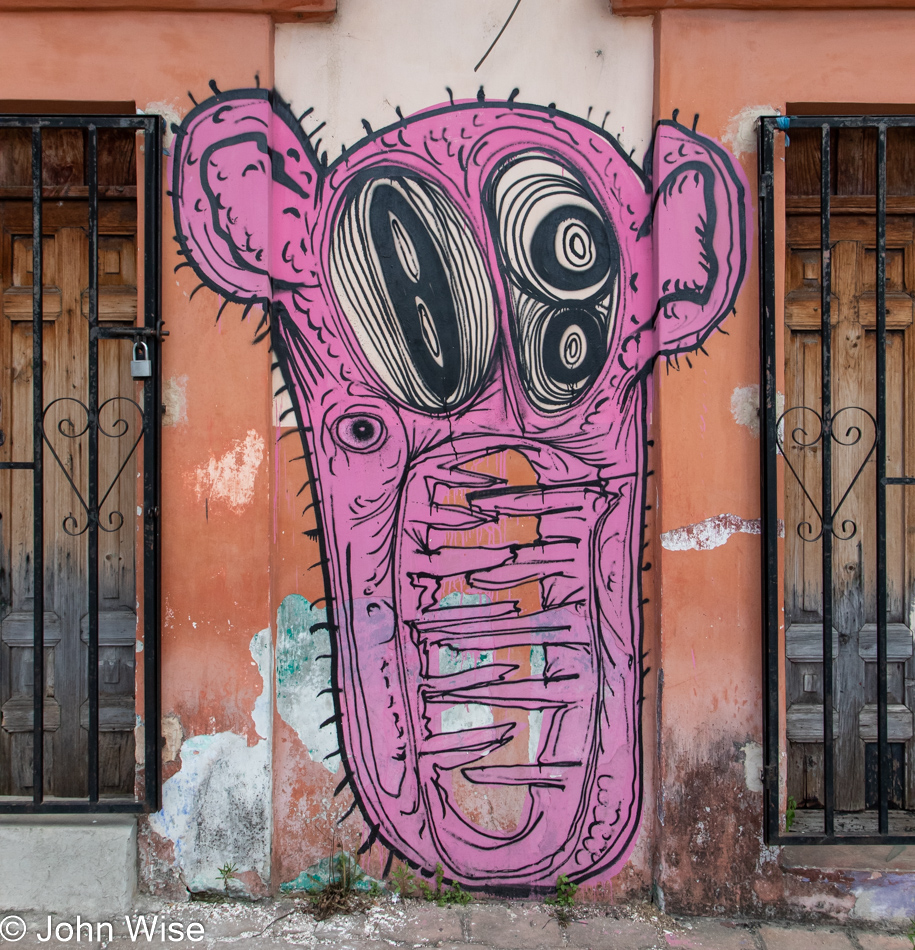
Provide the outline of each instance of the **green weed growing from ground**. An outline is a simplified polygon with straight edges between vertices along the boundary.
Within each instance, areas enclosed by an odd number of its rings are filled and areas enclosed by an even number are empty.
[[[578,887],[565,875],[561,875],[557,878],[556,887],[556,897],[545,899],[545,903],[551,906],[550,914],[554,917],[561,928],[565,929],[574,917],[573,910],[575,906],[575,897]]]
[[[472,900],[472,895],[462,889],[458,883],[449,888],[444,885],[444,867],[439,863],[435,870],[435,885],[434,889],[427,881],[414,875],[403,864],[395,869],[391,875],[393,889],[402,898],[421,898],[442,907],[453,905],[464,906]]]

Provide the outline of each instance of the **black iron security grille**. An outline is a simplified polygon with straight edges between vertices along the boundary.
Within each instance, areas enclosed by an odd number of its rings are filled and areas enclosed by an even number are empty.
[[[3,373],[7,405],[0,406],[0,507],[5,531],[0,564],[0,812],[142,812],[159,807],[159,593],[160,349],[161,119],[154,116],[0,115],[0,222],[3,232]],[[145,344],[152,370],[138,386],[129,371],[133,344]],[[17,397],[30,378],[31,401]],[[111,167],[121,162],[119,185]]]
[[[908,537],[914,530],[909,486],[915,485],[915,453],[911,453],[914,366],[911,327],[915,268],[911,235],[915,170],[908,167],[915,116],[763,116],[758,127],[760,265],[763,578],[765,701],[765,830],[767,843],[909,843],[915,835],[912,632],[914,567]],[[775,201],[775,144],[785,132],[789,183],[785,207]],[[818,195],[791,184],[791,163],[818,182]],[[786,254],[784,295],[777,295],[777,257]],[[776,223],[784,220],[790,215],[785,248],[776,245]],[[888,195],[888,146],[892,161]]]

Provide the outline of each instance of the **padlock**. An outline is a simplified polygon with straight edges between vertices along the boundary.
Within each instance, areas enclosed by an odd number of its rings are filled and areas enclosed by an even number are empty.
[[[147,378],[152,376],[152,362],[149,356],[147,346],[145,342],[139,341],[133,346],[133,358],[131,362],[131,374],[132,378],[137,379]],[[142,348],[142,359],[138,355],[140,348]]]

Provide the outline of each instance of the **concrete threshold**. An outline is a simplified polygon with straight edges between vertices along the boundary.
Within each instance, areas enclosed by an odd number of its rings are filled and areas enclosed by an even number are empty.
[[[76,815],[0,815],[0,910],[14,912],[43,911],[67,916],[80,914],[85,917],[129,911],[135,902],[137,881],[137,850],[136,819],[130,816]],[[0,944],[10,939],[0,931]]]

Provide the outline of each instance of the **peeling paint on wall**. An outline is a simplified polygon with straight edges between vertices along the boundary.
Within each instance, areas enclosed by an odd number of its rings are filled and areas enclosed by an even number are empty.
[[[249,430],[245,439],[235,441],[232,448],[219,459],[211,458],[207,464],[197,468],[195,489],[199,499],[207,498],[209,502],[224,501],[230,509],[238,512],[251,503],[254,497],[256,474],[264,458],[265,440],[254,430]]]
[[[529,761],[535,762],[540,743],[543,719],[543,710],[531,710],[528,714],[528,727],[529,731],[528,746]],[[535,645],[530,648],[531,675],[535,677],[544,675],[546,666],[546,658],[544,646]]]
[[[742,387],[736,387],[732,393],[730,405],[732,415],[736,423],[749,429],[752,435],[758,439],[760,432],[759,394],[759,387],[756,383]],[[776,393],[776,417],[780,418],[784,412],[785,402],[784,393]]]
[[[338,852],[331,857],[326,857],[299,874],[295,879],[282,884],[280,889],[282,893],[296,893],[321,891],[330,883],[340,878],[342,868],[348,872],[354,890],[369,894],[375,889],[384,887],[384,883],[371,877],[362,870],[356,857],[345,852]]]
[[[142,112],[148,115],[158,115],[163,117],[163,145],[169,149],[174,138],[174,132],[172,125],[179,125],[184,114],[184,109],[177,98],[170,101],[150,101]]]
[[[695,524],[670,530],[661,534],[661,542],[664,549],[672,551],[699,550],[708,550],[724,544],[734,533],[760,534],[760,519],[743,519],[733,514],[724,513]]]
[[[762,749],[761,745],[754,741],[749,741],[739,748],[743,758],[746,786],[749,791],[759,793],[763,792],[762,770],[763,766]]]
[[[312,760],[321,764],[334,775],[340,767],[340,757],[334,753],[338,746],[337,732],[333,723],[324,726],[320,725],[335,716],[332,692],[331,644],[326,609],[314,607],[307,599],[299,595],[289,595],[282,601],[277,614],[277,643],[276,684],[277,710],[281,718],[295,730]]]
[[[258,897],[269,879],[272,824],[271,802],[272,716],[271,688],[272,648],[270,629],[265,629],[253,637],[249,648],[263,680],[263,688],[253,707],[252,717],[259,740],[251,746],[245,737],[231,732],[192,736],[181,743],[182,768],[163,784],[163,809],[149,818],[151,831],[173,842],[176,865],[190,891],[223,889],[217,870],[228,862],[237,866],[237,875],[245,879],[228,883],[240,893]]]
[[[749,429],[754,436],[758,438],[760,430],[759,421],[759,388],[756,384],[747,386],[735,388],[732,394],[730,406],[732,415],[736,423]]]
[[[478,703],[454,704],[442,709],[441,716],[441,731],[454,733],[467,729],[479,728],[494,724],[492,706]],[[445,646],[438,648],[438,676],[449,676],[492,663],[492,651],[458,651]],[[442,597],[441,602],[445,608],[483,605],[491,603],[491,598],[485,595],[456,591]]]
[[[756,120],[761,115],[775,115],[780,111],[771,105],[752,105],[746,107],[731,117],[722,139],[738,159],[745,154],[752,154],[756,152]]]
[[[187,423],[187,402],[186,391],[188,380],[187,375],[170,377],[163,382],[162,395],[162,403],[164,407],[162,419],[162,426],[173,426]]]
[[[184,731],[179,717],[172,713],[162,717],[161,734],[163,739],[162,758],[163,763],[173,762],[179,756],[184,736]]]
[[[863,920],[886,927],[909,927],[915,914],[915,882],[911,875],[875,872],[858,872],[855,876],[856,882],[851,889],[855,897],[855,904],[849,916],[854,920]]]
[[[134,759],[137,766],[142,768],[145,764],[145,725],[141,716],[136,715],[134,731],[134,744],[135,752]]]

